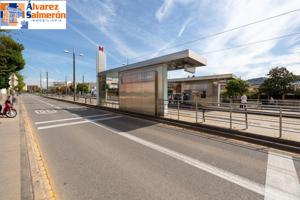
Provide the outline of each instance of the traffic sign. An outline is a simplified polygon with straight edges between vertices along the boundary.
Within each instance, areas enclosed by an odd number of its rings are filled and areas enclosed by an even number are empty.
[[[9,84],[12,88],[17,86],[18,84],[18,80],[17,76],[13,73],[14,74],[10,75],[9,80]]]
[[[18,85],[18,81],[16,80],[12,81],[14,80],[10,80],[9,83],[10,86],[12,87],[16,87]]]
[[[9,78],[9,80],[18,80],[17,76],[13,73]]]

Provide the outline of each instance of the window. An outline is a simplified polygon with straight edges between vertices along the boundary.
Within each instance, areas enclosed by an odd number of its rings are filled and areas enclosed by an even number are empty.
[[[200,97],[202,98],[206,98],[206,91],[202,91]]]

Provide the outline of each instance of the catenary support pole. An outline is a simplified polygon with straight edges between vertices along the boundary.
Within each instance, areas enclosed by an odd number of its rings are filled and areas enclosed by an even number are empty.
[[[76,70],[75,65],[75,48],[73,48],[73,87],[74,91],[73,98],[74,103],[76,100],[76,75],[75,68]]]

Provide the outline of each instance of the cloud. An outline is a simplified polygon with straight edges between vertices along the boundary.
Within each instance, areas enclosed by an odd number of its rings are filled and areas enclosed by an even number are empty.
[[[188,5],[188,4],[193,2],[197,2],[197,0],[163,0],[163,1],[162,5],[158,8],[155,14],[156,19],[160,22],[161,22],[165,19],[172,14],[173,8],[174,8],[176,4],[183,5]]]
[[[70,23],[68,23],[68,27],[69,27],[74,31],[77,33],[87,41],[93,46],[96,47],[96,45],[97,45],[95,41],[94,41],[89,37],[85,34]]]
[[[139,60],[130,58],[142,57],[144,59],[189,48],[199,53],[217,50],[275,37],[300,31],[300,22],[299,13],[294,13],[247,27],[196,42],[180,46],[175,45],[218,32],[236,27],[285,12],[300,8],[300,1],[286,0],[284,4],[281,0],[247,1],[219,0],[212,1],[208,0],[159,0],[159,5],[145,1],[120,1],[104,0],[98,1],[83,0],[81,1],[70,1],[68,5],[75,12],[72,19],[72,23],[69,27],[87,41],[89,45],[95,46],[101,40],[112,55],[110,56],[122,64],[127,57],[132,63]],[[297,68],[298,63],[296,59],[300,55],[296,51],[300,51],[300,37],[291,37],[286,39],[270,41],[237,49],[202,55],[208,62],[208,66],[202,67],[197,70],[197,75],[232,73],[247,78],[265,75],[272,66],[283,65],[299,74],[300,72]],[[44,67],[49,67],[45,63],[59,60],[57,65],[70,65],[71,57],[64,55],[57,56],[44,54],[36,54],[37,62]],[[88,63],[80,63],[85,66],[96,61],[90,59]],[[181,76],[188,73],[177,72]]]
[[[167,17],[168,14],[170,14],[170,12],[174,4],[174,0],[164,0],[164,1],[160,8],[157,10],[155,15],[157,19],[159,22],[163,21],[164,18]]]
[[[178,33],[177,37],[179,37],[177,38],[181,37],[186,28],[193,19],[193,17],[189,17],[183,24],[179,32]]]
[[[203,75],[229,73],[233,73],[246,79],[256,77],[265,76],[271,68],[279,65],[285,66],[296,74],[300,74],[300,63],[299,59],[300,53],[300,36],[295,36],[289,38],[271,41],[230,50],[201,55],[207,59],[209,65],[197,69],[196,74],[199,76]],[[284,4],[279,0],[249,1],[235,1],[216,1],[212,4],[208,4],[205,6],[198,6],[198,13],[203,13],[208,8],[210,15],[199,23],[195,23],[197,17],[192,14],[188,17],[193,17],[192,22],[187,28],[194,30],[194,34],[189,32],[188,37],[188,41],[192,38],[197,38],[233,28],[265,18],[273,16],[300,8],[300,1],[288,1]],[[263,40],[297,32],[300,32],[300,22],[299,13],[295,12],[288,15],[283,16],[254,25],[233,31],[193,43],[181,47],[191,48],[201,54],[201,52],[208,52],[220,49],[224,49],[249,43],[256,41]],[[170,73],[170,77],[182,77],[182,71]],[[181,37],[186,28],[185,24],[187,20],[181,26],[178,33]],[[207,23],[213,21],[215,23]],[[189,75],[185,73],[184,76]]]
[[[271,67],[281,63],[277,61],[281,61],[286,60],[281,64],[286,65],[294,62],[295,53],[290,51],[295,43],[295,38],[289,38],[281,40],[276,40],[232,50],[207,55],[203,55],[208,59],[208,66],[198,71],[198,76],[202,73],[222,73],[233,72],[246,78],[250,78],[265,75]],[[299,31],[300,18],[295,16],[297,14],[291,14],[255,25],[218,36],[201,42],[203,44],[195,48],[198,52],[206,52],[215,50],[228,48],[251,42],[275,37]],[[235,1],[231,4],[227,4],[227,10],[222,14],[223,22],[223,30],[225,30],[268,17],[292,10],[300,7],[300,3],[296,1],[289,1],[289,3],[283,5],[280,1],[267,0],[263,1]],[[280,52],[275,53],[273,52],[276,48]]]
[[[96,47],[98,45],[94,40],[78,29],[70,23],[68,23],[68,25],[71,29],[77,33],[87,41],[93,46]],[[106,49],[106,54],[116,61],[121,62],[121,60],[108,51]]]
[[[122,55],[125,57],[133,57],[137,56],[137,53],[130,48],[126,44],[121,38],[117,32],[113,30],[110,30],[110,27],[113,26],[114,22],[114,18],[117,16],[115,7],[112,1],[106,0],[104,1],[94,1],[93,4],[87,3],[82,6],[83,4],[79,2],[73,1],[72,3],[68,4],[71,9],[73,10],[87,21],[92,25],[98,30],[100,31],[108,38],[113,42],[116,47],[115,49]],[[96,11],[101,11],[100,13]]]
[[[30,62],[32,60],[34,60],[36,64],[35,63],[36,67],[39,63],[41,65],[38,68],[50,70],[55,67],[58,68],[67,65],[67,66],[72,64],[72,55],[68,54],[64,54],[64,52],[63,51],[55,53],[40,51],[36,49],[27,49],[29,50],[25,50],[24,57],[25,55],[26,60]],[[87,66],[87,67],[95,69],[95,68],[90,66],[90,63],[95,61],[91,60],[93,59],[88,59],[84,57],[81,59],[76,59],[76,63],[77,63],[82,66]],[[53,61],[55,61],[55,65],[53,65]],[[29,55],[34,55],[34,59],[32,56]]]

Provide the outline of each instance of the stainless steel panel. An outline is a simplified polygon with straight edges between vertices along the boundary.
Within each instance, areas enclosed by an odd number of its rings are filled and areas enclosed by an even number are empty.
[[[119,88],[120,94],[119,98],[120,100],[120,109],[126,110],[128,111],[151,115],[156,115],[157,91],[156,84],[157,86],[156,71],[137,71],[133,70],[133,71],[120,72],[120,84]]]

